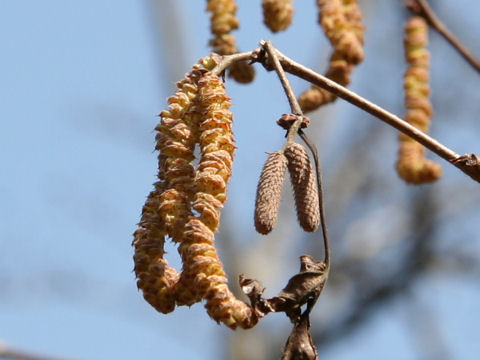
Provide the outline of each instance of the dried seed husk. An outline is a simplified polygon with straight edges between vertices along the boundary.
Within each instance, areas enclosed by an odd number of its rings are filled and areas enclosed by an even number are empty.
[[[298,221],[303,229],[308,232],[312,232],[316,230],[320,224],[319,201],[317,185],[314,171],[309,157],[304,147],[297,143],[293,143],[285,149],[284,154],[288,161],[288,168],[294,193]]]
[[[270,153],[263,168],[257,188],[254,218],[255,227],[258,232],[265,235],[271,232],[277,221],[278,213],[281,200],[281,194],[285,176],[285,171],[287,167],[287,159],[283,153],[280,152]]]

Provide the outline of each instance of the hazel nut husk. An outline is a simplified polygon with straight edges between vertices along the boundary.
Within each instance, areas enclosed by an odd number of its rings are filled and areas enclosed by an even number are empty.
[[[422,17],[414,16],[407,23],[405,27],[405,37],[404,41],[405,55],[408,65],[404,77],[405,105],[407,109],[405,120],[417,128],[426,133],[428,132],[431,118],[433,114],[432,106],[429,99],[430,90],[429,85],[429,54],[426,48],[428,41],[428,25]],[[399,136],[400,141],[400,145],[396,167],[399,176],[408,183],[413,184],[421,184],[435,181],[441,177],[442,173],[442,169],[439,164],[425,158],[425,150],[422,145],[403,134]]]

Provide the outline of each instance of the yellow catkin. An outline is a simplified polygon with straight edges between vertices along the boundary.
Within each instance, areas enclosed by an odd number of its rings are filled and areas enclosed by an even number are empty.
[[[221,55],[230,55],[238,52],[235,39],[231,32],[239,27],[239,23],[236,15],[237,6],[234,0],[207,0],[207,9],[210,13],[210,29],[213,36],[209,43],[213,47],[213,51]],[[229,70],[229,77],[231,77],[239,83],[250,83],[254,78],[254,74],[255,74],[253,66],[245,62],[240,62],[231,66]]]
[[[269,154],[268,158],[263,168],[257,188],[254,218],[255,227],[258,232],[265,235],[271,232],[277,220],[281,198],[281,194],[285,176],[285,172],[287,165],[287,160],[284,154],[280,152]]]
[[[317,0],[317,4],[319,9],[319,22],[325,34],[333,47],[333,52],[330,58],[329,68],[325,75],[332,80],[344,86],[350,84],[350,76],[355,66],[364,59],[363,42],[364,27],[362,24],[362,14],[356,0]],[[325,104],[332,102],[336,100],[336,96],[328,91],[316,86],[313,86],[299,96],[299,103],[304,112],[310,112]]]
[[[281,31],[286,30],[292,21],[294,10],[292,0],[263,0],[262,3],[264,22],[267,27],[273,32],[277,32]]]
[[[428,133],[430,119],[433,114],[432,106],[429,100],[429,54],[426,48],[428,41],[428,26],[425,20],[421,17],[415,16],[410,19],[406,25],[405,30],[405,37],[404,41],[405,55],[408,65],[404,78],[405,103],[407,110],[405,120],[422,131]],[[442,176],[442,169],[440,165],[424,157],[425,151],[423,146],[409,137],[402,134],[399,138],[400,142],[399,157],[396,165],[398,174],[407,182],[413,184],[419,184],[433,182]]]
[[[235,148],[232,130],[232,114],[230,110],[230,102],[221,79],[217,76],[212,74],[205,74],[199,82],[199,104],[203,110],[200,126],[200,147],[202,155],[195,179],[196,191],[193,203],[193,207],[197,215],[191,218],[186,224],[183,241],[179,249],[185,267],[180,280],[189,287],[194,287],[198,295],[206,300],[206,309],[210,316],[218,322],[222,322],[229,327],[234,329],[239,326],[243,328],[249,328],[255,325],[258,319],[253,309],[242,301],[238,300],[228,288],[226,276],[214,246],[214,233],[218,228],[220,216],[220,210],[226,198],[226,185],[231,175],[231,167]]]
[[[169,108],[161,113],[161,122],[156,128],[156,148],[159,152],[159,182],[155,183],[155,188],[148,197],[143,209],[139,228],[134,234],[133,246],[135,247],[134,261],[138,287],[142,290],[145,298],[151,305],[159,311],[165,313],[172,311],[175,305],[176,292],[175,288],[180,276],[163,258],[165,237],[169,237],[176,242],[181,242],[183,235],[183,228],[192,215],[191,204],[194,194],[194,187],[195,171],[191,162],[194,158],[193,152],[195,143],[199,141],[198,119],[200,115],[195,107],[195,100],[197,96],[197,83],[203,74],[216,65],[216,61],[212,56],[200,60],[178,85],[176,93],[168,99]],[[198,301],[188,289],[183,289],[183,297]]]
[[[288,168],[292,185],[294,192],[298,221],[303,229],[308,232],[312,232],[316,230],[320,223],[319,202],[317,185],[315,176],[311,162],[304,147],[297,143],[293,143],[285,149],[284,154],[288,161]]]

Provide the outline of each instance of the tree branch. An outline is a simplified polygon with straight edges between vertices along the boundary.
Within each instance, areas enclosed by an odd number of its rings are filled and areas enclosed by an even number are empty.
[[[480,62],[470,50],[461,42],[456,38],[453,34],[438,18],[433,10],[428,4],[426,0],[414,0],[408,2],[407,6],[410,10],[419,15],[424,17],[433,28],[451,44],[472,67],[478,72],[480,72]]]
[[[283,70],[331,92],[350,103],[367,112],[418,142],[462,171],[476,181],[480,183],[480,158],[475,154],[470,154],[460,155],[441,143],[399,117],[322,75],[300,64],[289,58],[276,49],[272,47],[280,63]],[[267,70],[272,70],[272,65],[267,57],[262,53],[262,49],[249,52],[226,56],[222,60],[213,71],[215,74],[219,74],[229,66],[235,62],[248,60],[262,63]]]
[[[29,360],[66,360],[66,358],[54,357],[45,355],[41,355],[21,349],[13,347],[0,340],[0,359]]]

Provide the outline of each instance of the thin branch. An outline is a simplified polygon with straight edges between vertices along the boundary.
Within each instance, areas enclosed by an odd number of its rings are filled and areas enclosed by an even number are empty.
[[[24,360],[66,360],[66,358],[54,357],[52,356],[42,355],[27,351],[19,348],[13,347],[0,340],[0,359]]]
[[[272,59],[277,56],[283,70],[331,92],[341,98],[367,112],[418,142],[462,171],[476,181],[480,183],[480,157],[475,154],[470,154],[460,155],[441,143],[392,113],[379,106],[320,74],[300,64],[289,58],[276,49],[271,46],[276,55]],[[257,49],[253,51],[228,56],[224,56],[222,60],[212,72],[218,75],[234,62],[250,60],[252,62],[261,62],[266,68],[270,70],[272,64],[269,63],[269,58],[265,56],[260,56],[261,50]],[[295,128],[291,130],[296,134]],[[262,44],[267,44],[267,42],[262,42]]]
[[[284,148],[290,145],[294,142],[295,137],[299,130],[303,120],[303,113],[289,82],[276,54],[276,50],[271,42],[272,41],[265,41],[260,41],[260,45],[264,47],[268,54],[270,62],[272,62],[276,72],[281,82],[282,86],[290,104],[291,111],[298,117],[288,130],[287,137],[287,141]]]
[[[253,54],[255,53],[255,49],[254,51],[250,51],[231,55],[223,56],[222,59],[212,71],[212,73],[216,75],[220,75],[223,71],[232,65],[232,64],[243,61],[252,60]]]
[[[452,45],[461,55],[476,71],[480,72],[480,61],[475,56],[461,41],[456,38],[453,34],[438,18],[433,10],[428,4],[426,0],[413,0],[414,2],[407,3],[407,7],[414,12],[424,17],[432,27]]]

